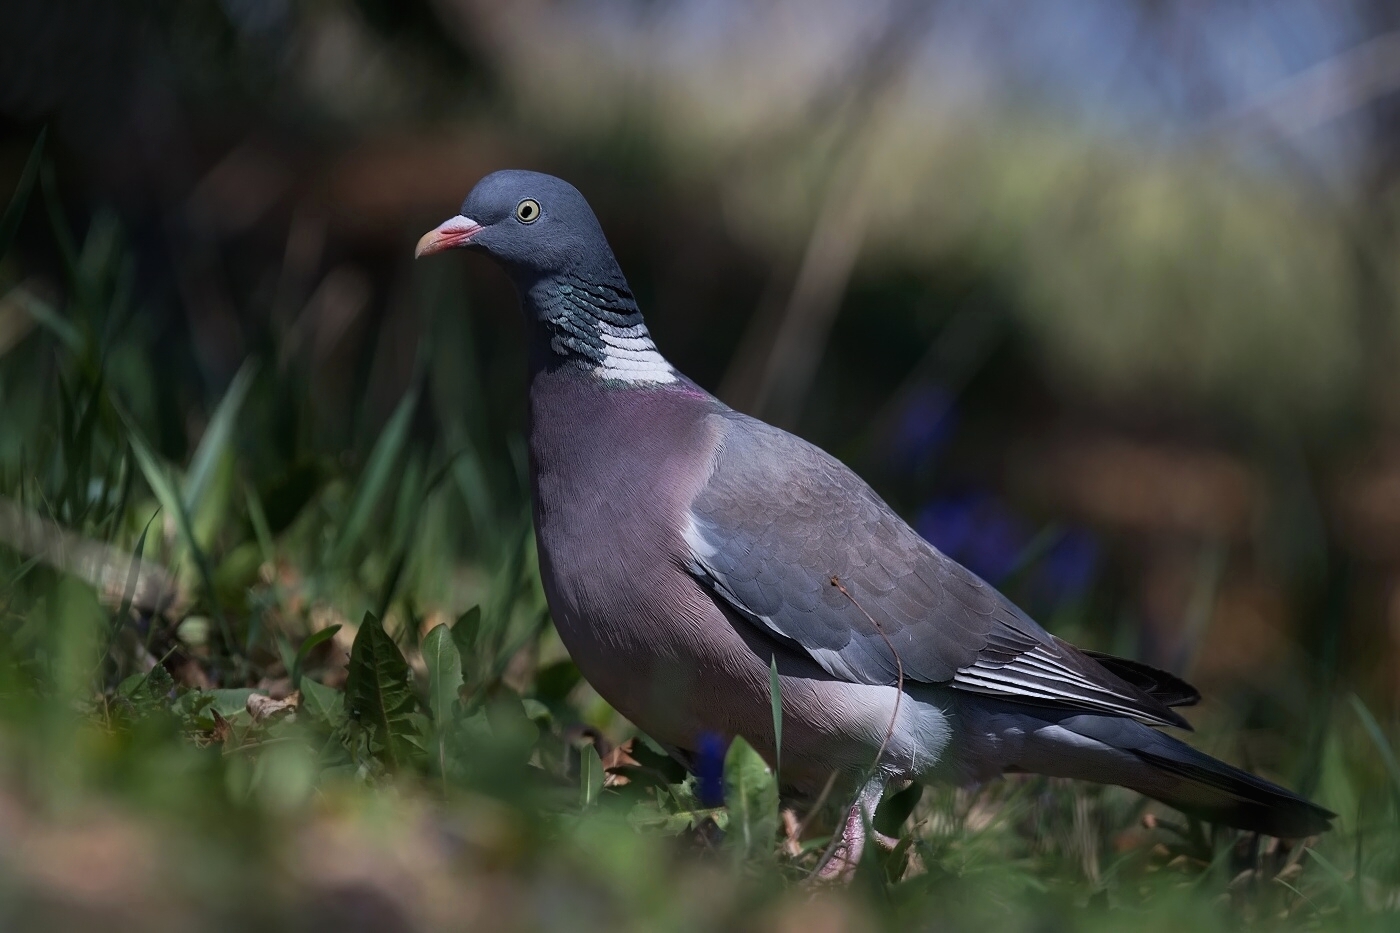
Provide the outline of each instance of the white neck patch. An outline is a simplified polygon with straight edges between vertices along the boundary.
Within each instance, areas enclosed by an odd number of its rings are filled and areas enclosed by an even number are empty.
[[[644,326],[617,328],[605,325],[599,330],[604,347],[604,358],[594,370],[595,374],[602,378],[619,380],[634,383],[671,383],[677,381],[676,373],[667,360],[659,353]]]

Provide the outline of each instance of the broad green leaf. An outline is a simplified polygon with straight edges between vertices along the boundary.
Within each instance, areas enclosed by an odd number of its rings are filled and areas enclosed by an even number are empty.
[[[600,797],[604,781],[604,774],[601,759],[594,745],[588,744],[582,750],[580,756],[580,798],[582,808],[588,808],[596,805]]]
[[[174,687],[173,679],[163,664],[156,663],[148,672],[130,675],[118,685],[117,694],[130,702],[138,715],[145,716],[167,705],[169,693]]]
[[[529,759],[540,734],[539,727],[529,717],[520,698],[508,688],[502,688],[486,706],[485,713],[491,729],[494,747],[503,761],[523,763]]]
[[[541,725],[545,730],[553,720],[553,715],[548,706],[535,698],[522,698],[522,706],[527,716],[531,721]]]
[[[344,696],[340,691],[322,684],[309,677],[302,679],[300,688],[304,707],[316,719],[333,728],[338,727],[345,718]]]
[[[742,858],[772,856],[779,823],[779,796],[777,782],[761,756],[740,736],[732,741],[725,758],[724,771],[725,801],[729,814],[728,842]]]
[[[890,795],[880,804],[874,816],[873,828],[886,835],[900,838],[905,824],[924,795],[924,785],[914,782],[904,789]]]
[[[204,729],[210,728],[213,724],[213,717],[203,715],[214,703],[214,698],[211,693],[193,688],[181,694],[175,702],[173,708],[186,722],[186,727],[193,729],[197,728]]]
[[[330,561],[333,566],[342,564],[348,559],[367,529],[374,511],[394,476],[394,468],[406,443],[413,414],[417,406],[418,392],[413,390],[405,395],[389,419],[372,449],[359,483],[353,496],[345,522],[331,552]]]
[[[428,632],[422,643],[421,650],[427,668],[429,681],[429,708],[434,720],[440,728],[451,720],[453,707],[463,682],[461,658],[448,626],[438,625]]]
[[[48,595],[44,630],[49,668],[48,673],[58,693],[53,701],[57,706],[85,696],[91,688],[92,674],[106,646],[107,618],[92,587],[74,577],[64,576]]]
[[[248,697],[252,694],[263,692],[250,688],[233,688],[229,689],[216,689],[209,692],[213,698],[212,708],[226,718],[231,717],[246,710]]]
[[[480,709],[471,714],[463,717],[453,724],[452,735],[453,741],[459,753],[459,758],[467,759],[479,755],[481,747],[494,745],[495,738],[493,730],[485,709]]]
[[[628,823],[637,828],[668,834],[679,834],[695,827],[708,818],[713,819],[722,827],[725,815],[722,808],[706,809],[672,809],[666,806],[659,806],[655,801],[639,801],[629,812],[627,816]]]
[[[408,715],[414,711],[416,703],[410,681],[410,669],[398,647],[372,614],[366,613],[352,646],[345,692],[347,708],[351,721],[358,723],[366,730],[370,751],[395,770],[405,763],[412,751],[407,739],[414,730]]]

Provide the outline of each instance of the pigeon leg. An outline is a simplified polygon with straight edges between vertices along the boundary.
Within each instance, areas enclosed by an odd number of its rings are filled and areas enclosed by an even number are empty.
[[[885,779],[878,773],[864,786],[849,810],[837,840],[813,875],[814,880],[821,882],[848,883],[853,879],[864,850],[867,834],[879,846],[889,851],[897,845],[898,840],[876,831],[873,827],[874,814],[884,791]]]

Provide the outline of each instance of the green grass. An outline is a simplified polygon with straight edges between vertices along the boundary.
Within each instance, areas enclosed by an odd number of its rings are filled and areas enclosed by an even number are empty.
[[[889,795],[876,823],[904,839],[894,854],[871,853],[848,889],[813,889],[804,882],[823,853],[839,801],[813,816],[779,795],[772,772],[741,742],[726,756],[725,807],[705,807],[693,780],[613,714],[581,680],[552,631],[536,571],[518,458],[492,449],[481,411],[439,412],[448,443],[425,442],[413,427],[436,376],[431,355],[383,427],[348,464],[316,452],[305,424],[274,431],[279,419],[304,413],[307,387],[271,363],[252,360],[189,421],[203,426],[185,438],[164,413],[172,377],[133,310],[131,261],[115,221],[99,220],[79,239],[50,211],[66,277],[60,304],[33,293],[15,266],[0,266],[0,315],[24,315],[32,331],[0,355],[0,821],[0,925],[13,929],[322,929],[893,929],[1393,929],[1400,904],[1400,779],[1393,745],[1397,731],[1353,698],[1304,697],[1316,718],[1281,736],[1290,747],[1319,734],[1313,793],[1341,814],[1334,833],[1293,847],[1187,823],[1125,791],[1037,778],[1012,779],[979,789],[913,789]],[[37,154],[0,226],[0,249],[36,197],[56,203]]]

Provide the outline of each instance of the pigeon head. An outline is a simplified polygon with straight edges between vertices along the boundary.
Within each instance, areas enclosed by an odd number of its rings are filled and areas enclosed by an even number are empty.
[[[655,348],[629,287],[591,208],[579,190],[561,179],[531,171],[505,170],[485,176],[464,200],[460,212],[423,236],[416,247],[418,258],[458,247],[487,253],[510,274],[520,293],[533,339],[532,366],[549,368],[563,362],[611,382],[673,384],[678,376]]]
[[[415,255],[421,257],[454,248],[466,248],[488,254],[505,268],[519,284],[528,287],[541,278],[576,276],[613,278],[617,265],[595,215],[581,193],[569,183],[547,174],[520,170],[502,170],[484,177],[464,200],[459,214],[421,237]]]

